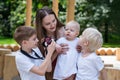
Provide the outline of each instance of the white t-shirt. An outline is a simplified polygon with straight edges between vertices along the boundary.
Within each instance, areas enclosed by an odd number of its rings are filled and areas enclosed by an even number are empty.
[[[54,72],[54,77],[52,78],[57,79],[64,79],[72,75],[73,73],[74,75],[77,71],[77,69],[76,65],[78,53],[76,49],[77,44],[78,42],[78,38],[76,38],[72,41],[69,41],[67,40],[63,37],[58,40],[57,41],[58,44],[64,43],[68,44],[69,50],[65,53],[67,54],[62,53],[64,54],[59,54],[58,59],[57,57],[57,61]]]
[[[78,58],[77,65],[78,71],[77,72],[76,79],[74,80],[100,80],[98,78],[101,70],[103,69],[104,65],[100,57],[95,54],[97,53],[92,53],[88,56],[86,57],[82,57],[81,54],[83,53],[80,53]]]
[[[45,76],[41,76],[37,74],[32,73],[31,71],[30,73],[31,68],[35,65],[36,66],[40,66],[40,64],[44,61],[40,59],[32,59],[28,57],[21,53],[21,51],[17,51],[15,59],[16,60],[16,64],[18,71],[20,74],[21,80],[45,80]],[[34,49],[34,50],[38,55],[42,57],[42,55],[39,49],[37,48]],[[34,52],[30,55],[33,56],[35,57]]]

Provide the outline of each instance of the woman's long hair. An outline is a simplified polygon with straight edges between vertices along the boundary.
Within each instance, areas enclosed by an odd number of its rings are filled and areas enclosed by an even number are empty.
[[[65,25],[61,23],[58,19],[53,10],[49,8],[46,6],[41,9],[37,10],[36,14],[35,27],[36,25],[37,35],[38,40],[39,38],[38,46],[40,50],[43,55],[44,56],[45,56],[44,52],[45,53],[44,47],[42,45],[41,40],[48,35],[45,33],[47,33],[42,24],[42,20],[45,19],[43,18],[49,14],[53,14],[55,17],[57,21],[56,29],[54,37],[55,37],[55,40],[57,40],[57,36],[59,35],[58,30]]]

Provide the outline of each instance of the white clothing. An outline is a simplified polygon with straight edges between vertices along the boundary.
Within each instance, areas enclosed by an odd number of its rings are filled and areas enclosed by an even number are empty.
[[[55,79],[59,79],[57,80],[61,79],[59,80],[64,79],[70,77],[71,75],[76,73],[77,72],[77,68],[76,65],[78,53],[76,49],[77,44],[78,42],[78,38],[76,38],[72,41],[69,41],[67,40],[63,37],[58,40],[57,41],[58,45],[59,44],[63,43],[68,44],[69,49],[65,54],[63,53],[64,54],[59,54],[58,58],[57,59],[56,66],[55,67],[54,74],[53,78]]]
[[[81,57],[82,53],[80,53],[78,58],[77,65],[78,71],[76,77],[76,79],[74,80],[100,80],[98,79],[100,71],[103,69],[104,65],[100,57],[95,54],[97,53],[92,53],[88,56],[86,57],[82,57],[82,55]]]
[[[36,66],[40,66],[40,64],[44,61],[40,59],[32,59],[28,57],[21,53],[21,51],[17,51],[15,59],[16,60],[16,64],[18,71],[20,74],[21,80],[45,80],[45,76],[41,76],[37,74],[30,72],[31,68],[35,65]],[[38,55],[42,57],[42,55],[39,49],[37,48],[34,49],[34,50]],[[34,53],[35,52],[31,53],[31,56],[36,57],[34,54]]]

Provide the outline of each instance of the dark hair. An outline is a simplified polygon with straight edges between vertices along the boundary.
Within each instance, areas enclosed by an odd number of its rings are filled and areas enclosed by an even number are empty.
[[[47,16],[49,14],[53,14],[55,17],[57,21],[55,35],[54,36],[57,41],[57,36],[59,35],[58,32],[59,29],[65,25],[61,23],[58,19],[53,10],[49,8],[46,6],[41,9],[37,10],[36,14],[36,18],[35,22],[36,24],[35,23],[36,26],[37,36],[39,40],[39,42],[38,46],[44,56],[44,52],[45,52],[41,43],[41,39],[43,39],[46,35],[47,37],[46,31],[42,25],[42,21],[46,15]]]
[[[36,34],[36,30],[33,28],[29,26],[21,26],[17,28],[16,29],[13,36],[16,42],[17,42],[20,46],[23,40],[28,40],[32,35]]]

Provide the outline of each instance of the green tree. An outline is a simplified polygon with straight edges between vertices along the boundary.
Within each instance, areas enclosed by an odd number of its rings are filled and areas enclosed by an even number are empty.
[[[5,36],[10,37],[11,33],[10,35],[11,31],[10,22],[8,19],[9,19],[10,11],[10,1],[8,0],[5,2],[2,0],[0,0],[0,32],[1,36]]]
[[[111,3],[110,8],[111,6],[111,11],[110,15],[111,25],[112,29],[110,31],[111,36],[109,37],[113,40],[110,42],[115,42],[120,43],[120,32],[119,34],[120,30],[120,27],[119,29],[120,25],[120,6],[119,8],[120,4],[120,0],[113,0]]]

